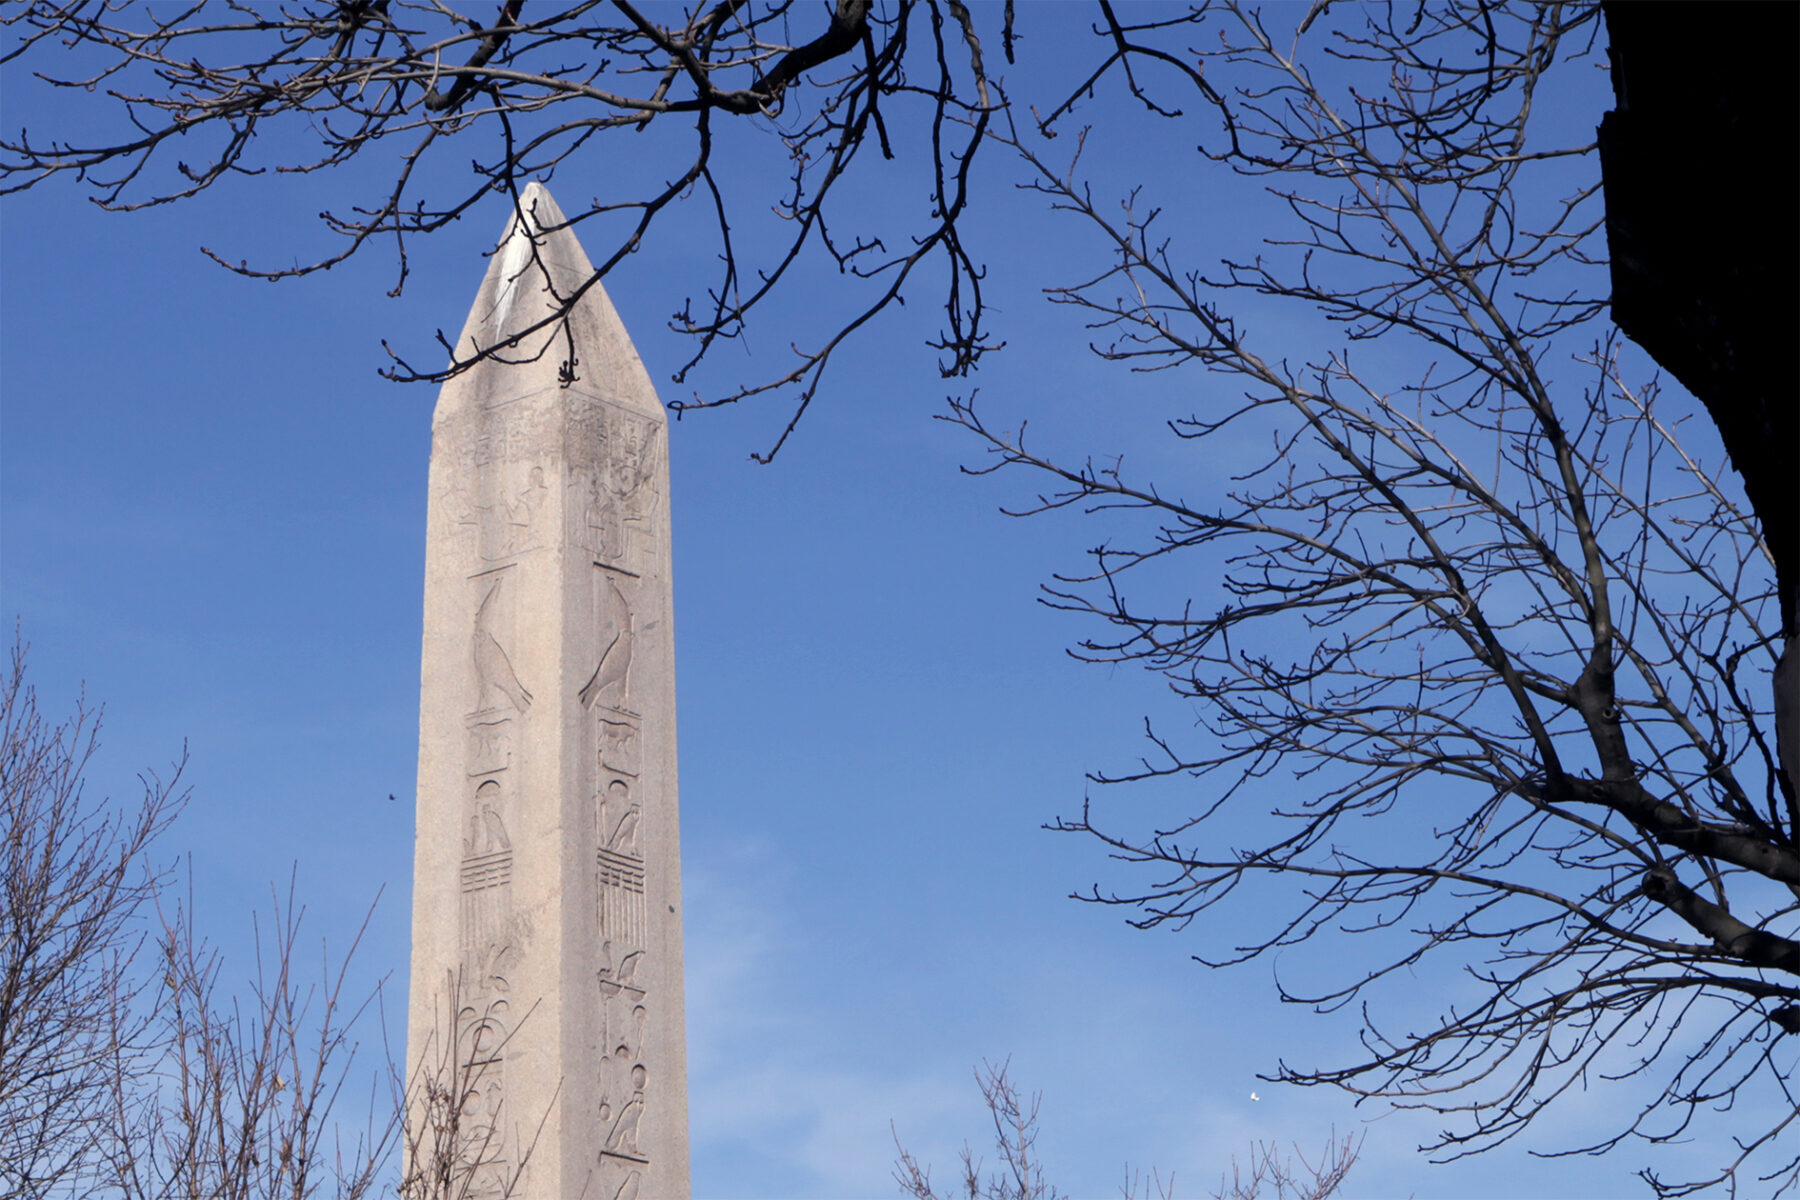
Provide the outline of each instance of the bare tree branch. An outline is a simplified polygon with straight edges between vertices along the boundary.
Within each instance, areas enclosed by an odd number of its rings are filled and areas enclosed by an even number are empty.
[[[237,3],[181,10],[29,0],[0,16],[0,27],[16,39],[0,60],[74,93],[91,92],[115,133],[76,141],[24,131],[0,139],[0,196],[68,176],[104,208],[128,211],[185,199],[231,178],[323,172],[408,145],[376,196],[319,215],[336,249],[287,264],[255,264],[221,246],[202,249],[220,265],[246,276],[275,280],[327,270],[377,245],[392,246],[397,269],[393,295],[405,288],[413,239],[441,230],[495,191],[516,198],[524,182],[582,165],[610,138],[655,131],[659,146],[686,139],[686,168],[639,195],[610,195],[572,214],[594,252],[596,282],[642,246],[674,204],[702,186],[712,206],[721,273],[703,298],[690,298],[672,322],[696,346],[677,383],[720,341],[738,338],[753,313],[822,269],[854,286],[847,318],[769,378],[671,404],[677,412],[763,396],[789,396],[794,415],[763,459],[776,452],[822,387],[832,355],[873,319],[908,298],[918,266],[937,260],[949,266],[940,349],[946,375],[967,374],[988,350],[978,264],[958,231],[970,201],[969,177],[989,116],[1006,102],[985,68],[974,14],[959,0],[835,0],[820,27],[816,9],[786,1],[723,0],[709,8],[645,9],[623,0],[540,7],[504,0],[477,14],[433,0],[349,0],[269,6]],[[913,229],[875,233],[854,201],[837,201],[838,184],[861,173],[860,150],[873,139],[885,161],[897,158],[883,110],[903,108],[932,131],[928,161],[907,154],[905,169],[927,171],[932,199]],[[737,137],[777,138],[793,168],[785,183],[722,174],[714,149],[727,122]],[[518,347],[481,347],[465,359],[441,330],[446,367],[394,349],[387,376],[401,382],[438,382]],[[764,264],[741,262],[733,221],[770,207],[788,223],[787,239]],[[462,186],[437,167],[447,152],[473,164]],[[953,21],[962,46],[946,44],[944,22]],[[566,306],[539,327],[565,321]]]
[[[947,414],[990,451],[977,473],[1022,469],[1039,489],[1015,514],[1079,513],[1107,527],[1088,569],[1056,578],[1043,602],[1102,622],[1072,653],[1158,672],[1199,719],[1190,735],[1150,732],[1151,754],[1095,783],[1188,780],[1189,804],[1147,830],[1101,821],[1095,800],[1055,826],[1097,839],[1135,881],[1084,898],[1129,908],[1134,925],[1191,928],[1211,966],[1282,955],[1282,998],[1328,1011],[1359,1005],[1364,1053],[1341,1065],[1282,1064],[1272,1077],[1443,1114],[1446,1130],[1431,1148],[1453,1158],[1508,1142],[1562,1097],[1599,1079],[1627,1080],[1631,1102],[1615,1131],[1582,1151],[1677,1139],[1715,1108],[1738,1140],[1705,1179],[1644,1178],[1662,1195],[1722,1184],[1785,1191],[1800,1184],[1789,1034],[1800,1002],[1800,824],[1779,783],[1769,683],[1781,645],[1778,608],[1759,525],[1655,388],[1630,381],[1603,310],[1606,279],[1593,147],[1546,141],[1532,118],[1554,102],[1558,64],[1591,54],[1598,14],[1591,5],[1437,5],[1266,13],[1229,2],[1131,27],[1104,9],[1114,55],[1033,126],[1003,120],[992,134],[1032,170],[1036,192],[1099,238],[1109,265],[1050,295],[1087,316],[1097,355],[1140,373],[1198,367],[1192,409],[1168,427],[1193,469],[1171,482],[1113,459],[1044,453],[958,397]],[[1196,270],[1148,196],[1082,175],[1081,149],[1049,141],[1077,96],[1110,84],[1152,116],[1197,107],[1224,130],[1209,156],[1268,185],[1272,219],[1261,250]],[[1343,344],[1307,347],[1304,362],[1246,333],[1233,302],[1299,305],[1335,323]],[[1424,1024],[1388,1012],[1427,965],[1479,985]],[[1354,934],[1366,949],[1305,958],[1294,948]]]

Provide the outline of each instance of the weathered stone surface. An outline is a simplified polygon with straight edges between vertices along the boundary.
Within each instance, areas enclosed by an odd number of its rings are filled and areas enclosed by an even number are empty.
[[[414,1136],[458,1108],[454,1154],[471,1198],[654,1200],[689,1195],[666,423],[649,378],[604,290],[593,284],[568,321],[525,333],[590,278],[590,263],[547,190],[532,183],[491,262],[461,337],[460,352],[521,340],[503,353],[514,365],[486,362],[444,385],[434,418],[430,468],[408,1065],[415,1081],[438,1080],[437,1103],[413,1101]]]

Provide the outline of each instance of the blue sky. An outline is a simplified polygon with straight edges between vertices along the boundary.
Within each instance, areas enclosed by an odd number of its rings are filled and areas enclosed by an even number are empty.
[[[1015,1079],[1043,1095],[1041,1151],[1057,1184],[1075,1197],[1115,1194],[1126,1164],[1174,1175],[1181,1195],[1203,1194],[1255,1138],[1319,1146],[1333,1129],[1368,1134],[1348,1195],[1630,1195],[1634,1155],[1546,1162],[1526,1154],[1604,1117],[1605,1091],[1570,1098],[1554,1131],[1463,1164],[1432,1167],[1412,1150],[1438,1123],[1256,1080],[1279,1059],[1316,1060],[1355,1036],[1355,1023],[1277,1004],[1269,965],[1204,971],[1179,934],[1133,932],[1120,912],[1071,902],[1069,891],[1130,883],[1090,844],[1038,828],[1081,805],[1086,771],[1130,764],[1147,716],[1186,719],[1154,679],[1069,660],[1063,647],[1091,630],[1034,602],[1038,585],[1096,541],[1079,518],[1016,522],[996,511],[1025,488],[959,472],[978,452],[967,435],[933,418],[947,389],[922,341],[937,325],[922,301],[854,342],[825,396],[772,467],[754,465],[787,413],[751,405],[682,419],[671,434],[692,1139],[696,1195],[722,1197],[890,1196],[894,1134],[950,1181],[958,1147],[988,1137],[971,1067],[1009,1058]],[[430,360],[433,329],[458,329],[507,215],[499,197],[412,251],[412,278],[392,300],[392,263],[376,252],[320,276],[274,285],[232,277],[197,249],[278,261],[320,244],[311,214],[343,199],[344,178],[235,179],[185,204],[124,217],[97,211],[65,180],[0,205],[0,613],[30,641],[32,673],[52,712],[85,693],[106,705],[105,747],[89,786],[118,797],[187,749],[193,801],[161,851],[190,857],[196,902],[235,982],[251,972],[251,915],[294,871],[311,933],[341,947],[376,903],[357,962],[368,986],[382,977],[394,1048],[403,1036],[430,390],[383,382],[381,338]],[[1074,314],[1045,305],[1037,289],[1076,277],[1099,253],[993,171],[976,221],[1006,350],[976,381],[1003,425],[1027,417],[1045,438],[1111,453],[1168,456],[1151,434],[1191,396],[1196,376],[1130,377],[1093,359]],[[1200,261],[1237,247],[1267,214],[1254,187],[1220,180],[1177,127],[1156,145],[1095,139],[1096,166],[1144,178]],[[663,392],[684,348],[664,327],[705,256],[671,235],[627,261],[607,286]],[[84,118],[12,72],[0,84],[9,129]],[[722,355],[714,380],[768,369],[795,333],[771,320]],[[565,169],[550,186],[569,211],[631,169],[600,159]],[[1556,119],[1590,129],[1610,101],[1603,72],[1587,69]],[[916,176],[870,189],[874,221],[924,199]],[[830,279],[781,318],[802,327],[829,317]],[[1317,329],[1254,310],[1260,329],[1304,343]],[[1037,61],[1046,73],[1075,70],[1068,47],[1051,39]],[[1115,97],[1100,97],[1087,115],[1135,130]],[[762,133],[740,149],[747,172],[774,159]],[[1418,990],[1432,1004],[1459,982],[1424,976]],[[1169,472],[1217,469],[1168,459]]]

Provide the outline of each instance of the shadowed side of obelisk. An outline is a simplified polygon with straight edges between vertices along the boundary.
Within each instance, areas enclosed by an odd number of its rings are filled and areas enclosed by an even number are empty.
[[[462,334],[458,357],[495,347],[499,354],[445,384],[434,416],[428,521],[408,1069],[416,1084],[408,1136],[431,1147],[451,1194],[540,1200],[687,1197],[688,1175],[666,423],[648,376],[602,288],[593,284],[566,319],[525,334],[589,281],[591,265],[546,189],[530,184],[492,260]]]

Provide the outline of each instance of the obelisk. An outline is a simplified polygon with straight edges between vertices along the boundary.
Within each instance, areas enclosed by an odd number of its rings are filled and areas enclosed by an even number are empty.
[[[666,422],[648,375],[585,253],[547,190],[535,182],[524,189],[462,331],[457,357],[496,347],[499,353],[444,384],[435,409],[430,462],[408,1061],[410,1158],[449,1195],[530,1200],[679,1200],[689,1194]],[[567,319],[525,334],[585,287]]]

